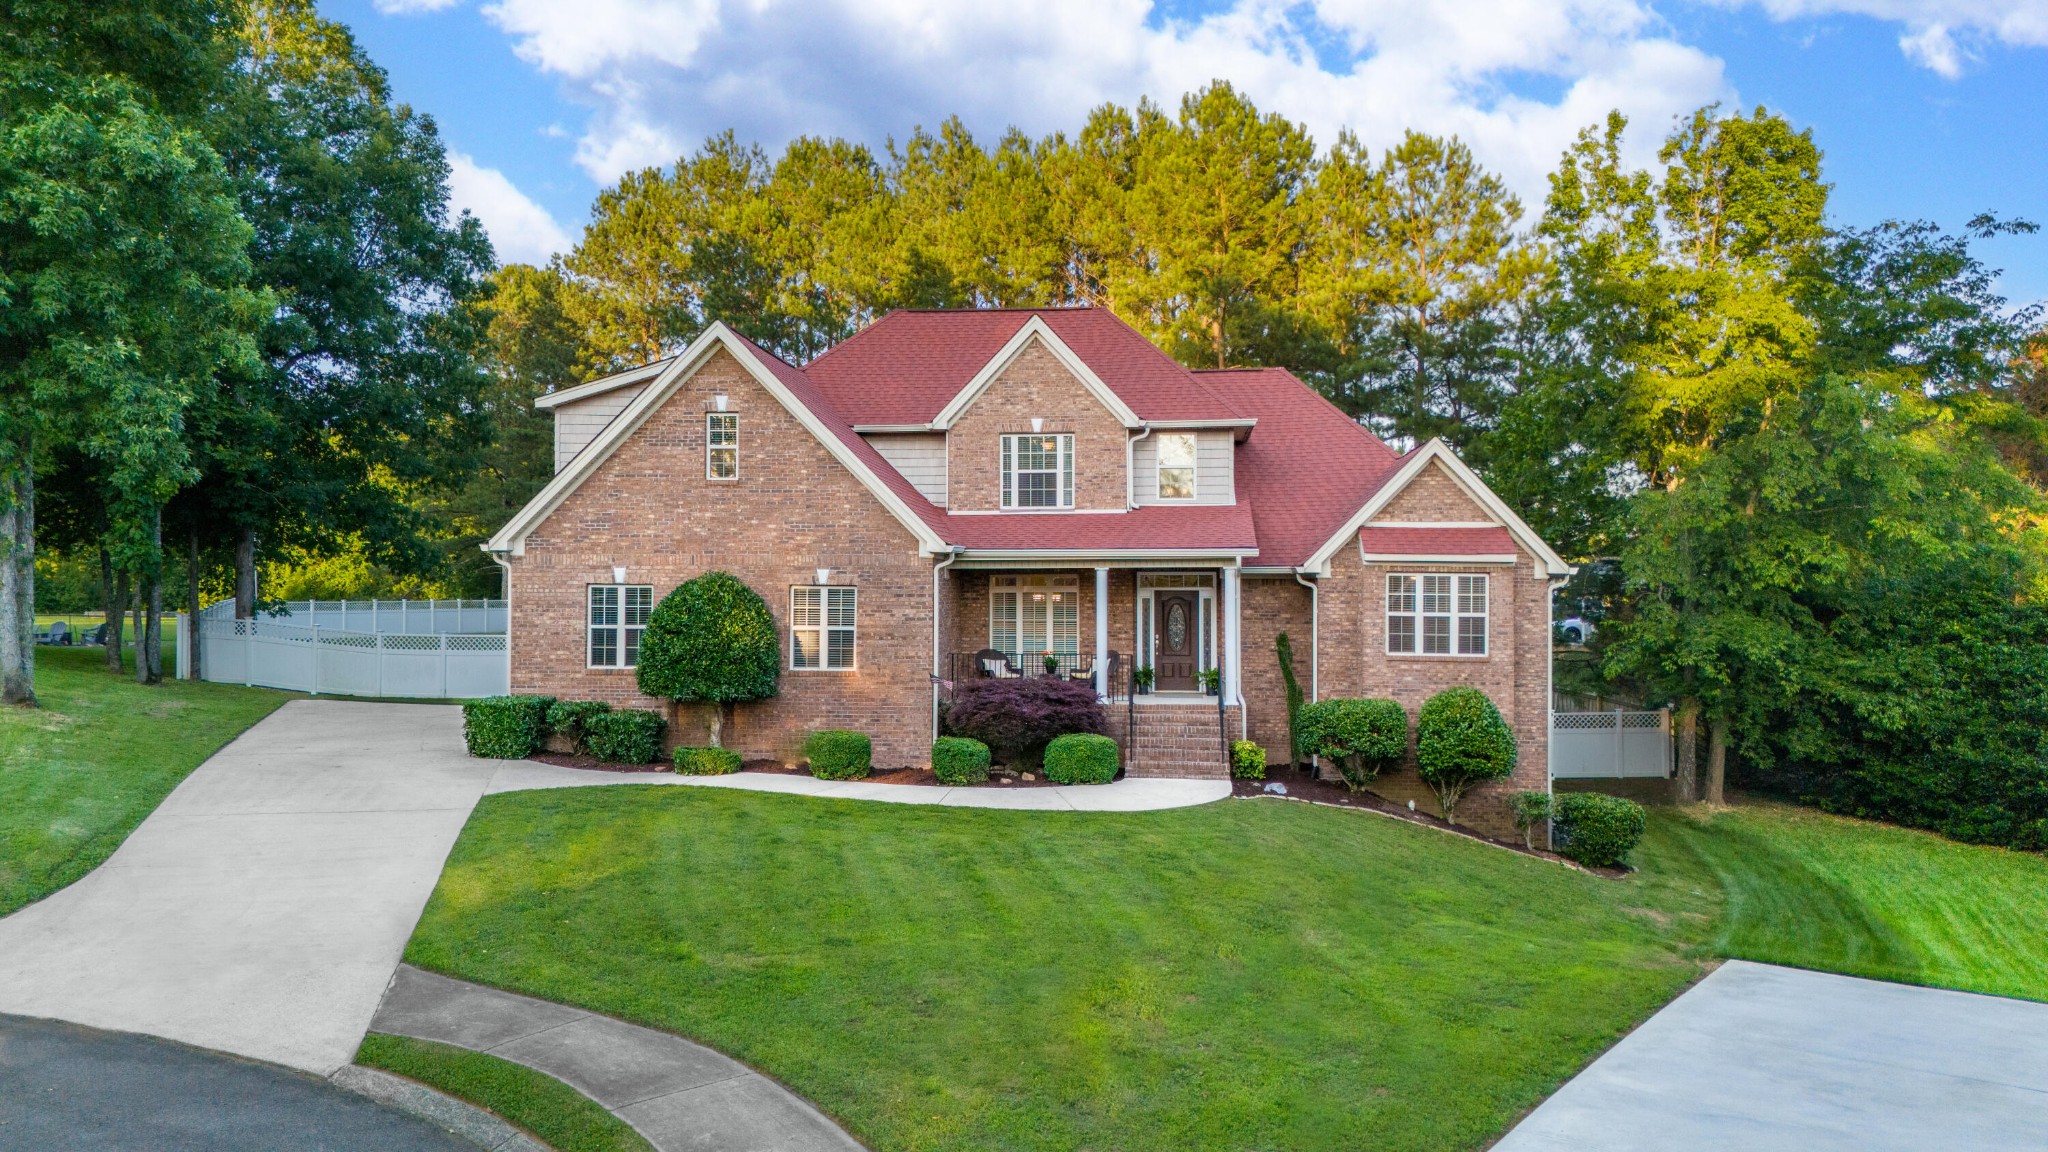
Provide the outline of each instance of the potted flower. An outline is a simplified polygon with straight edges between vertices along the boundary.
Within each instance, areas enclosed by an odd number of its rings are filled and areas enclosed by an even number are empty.
[[[1208,695],[1215,696],[1220,694],[1221,673],[1219,668],[1208,668],[1201,673],[1202,682]]]
[[[1139,666],[1134,670],[1133,677],[1139,694],[1150,694],[1154,681],[1154,669],[1149,666]]]
[[[1059,670],[1060,658],[1054,653],[1049,651],[1043,654],[1043,665],[1047,675],[1055,675]]]

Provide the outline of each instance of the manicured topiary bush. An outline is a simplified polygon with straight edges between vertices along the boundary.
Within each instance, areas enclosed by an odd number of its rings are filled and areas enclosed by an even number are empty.
[[[1553,826],[1560,843],[1557,849],[1564,855],[1588,866],[1612,866],[1624,864],[1628,853],[1638,845],[1645,831],[1646,815],[1642,805],[1625,798],[1596,793],[1563,793],[1554,800]]]
[[[1247,740],[1235,740],[1230,744],[1232,774],[1236,779],[1263,780],[1266,774],[1267,752],[1262,746]]]
[[[549,731],[564,737],[571,744],[571,751],[577,754],[587,754],[587,723],[593,717],[610,712],[613,706],[604,701],[557,701],[549,707],[546,716]]]
[[[1523,834],[1526,848],[1533,848],[1534,832],[1537,826],[1553,817],[1553,798],[1548,792],[1522,791],[1514,794],[1509,800],[1509,808],[1517,829]]]
[[[1382,772],[1397,766],[1408,748],[1408,724],[1406,711],[1396,700],[1335,698],[1302,705],[1296,717],[1296,736],[1301,754],[1328,758],[1337,767],[1348,789],[1360,791]]]
[[[547,715],[555,699],[544,696],[498,696],[469,701],[464,704],[464,737],[470,756],[522,760],[538,749],[548,733]]]
[[[711,746],[721,746],[724,722],[732,704],[770,698],[777,695],[781,662],[780,643],[774,621],[764,600],[730,573],[716,570],[682,583],[656,606],[647,623],[638,656],[637,682],[647,695],[683,702],[707,702],[713,705],[709,737]]]
[[[946,718],[952,733],[982,741],[1002,763],[1025,767],[1040,760],[1048,743],[1059,736],[1077,733],[1102,733],[1107,730],[1103,708],[1091,684],[1049,677],[1019,679],[984,679],[959,682]]]
[[[665,720],[655,713],[639,710],[616,710],[592,716],[586,722],[585,744],[590,755],[608,763],[646,764],[658,759]]]
[[[1491,700],[1477,688],[1459,685],[1431,697],[1420,709],[1417,727],[1417,759],[1420,775],[1438,796],[1447,823],[1455,824],[1455,807],[1471,787],[1488,780],[1509,778],[1519,757],[1514,735]]]
[[[963,737],[946,736],[934,741],[931,755],[933,771],[941,783],[958,786],[981,784],[988,782],[991,759],[990,749],[981,741]]]
[[[1119,766],[1119,752],[1116,742],[1108,736],[1088,733],[1077,733],[1059,736],[1048,743],[1044,753],[1044,772],[1047,780],[1060,784],[1104,784],[1114,779]]]
[[[673,759],[676,772],[683,775],[723,775],[738,772],[742,765],[742,758],[738,752],[718,747],[695,747],[679,746],[674,751]]]
[[[823,730],[811,734],[804,747],[813,777],[834,780],[855,779],[867,776],[872,762],[872,745],[869,736],[864,733],[845,730]]]

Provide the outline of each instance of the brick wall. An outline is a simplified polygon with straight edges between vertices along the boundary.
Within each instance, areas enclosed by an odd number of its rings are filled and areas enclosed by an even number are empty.
[[[1075,438],[1075,509],[1124,509],[1129,505],[1125,473],[1126,432],[1120,423],[1036,337],[989,385],[949,431],[948,505],[951,510],[990,510],[1000,508],[1000,434],[1033,432],[1031,419],[1041,418],[1043,433],[1072,433]]]
[[[525,556],[511,558],[511,690],[671,712],[670,743],[703,743],[709,718],[706,706],[669,707],[639,694],[632,670],[587,669],[585,649],[586,585],[611,582],[613,565],[624,565],[629,583],[652,584],[657,601],[684,580],[715,568],[730,571],[763,596],[778,625],[784,666],[778,698],[736,707],[724,741],[745,755],[795,760],[807,732],[841,726],[866,731],[874,738],[876,767],[926,764],[931,733],[932,561],[919,558],[914,537],[793,417],[721,349],[528,537]],[[832,568],[831,582],[859,587],[856,672],[796,672],[788,669],[788,588],[814,582],[819,567]],[[739,415],[739,478],[731,482],[705,479],[704,414],[720,392]]]
[[[1467,522],[1492,521],[1493,517],[1469,497],[1441,465],[1433,462],[1372,519],[1376,522],[1423,522],[1436,521]]]
[[[1277,634],[1288,633],[1294,652],[1296,679],[1305,696],[1311,689],[1312,611],[1310,591],[1290,577],[1247,577],[1242,580],[1241,647],[1241,685],[1246,709],[1247,737],[1267,749],[1269,764],[1276,766],[1286,763],[1288,744],[1285,687],[1276,650]]]

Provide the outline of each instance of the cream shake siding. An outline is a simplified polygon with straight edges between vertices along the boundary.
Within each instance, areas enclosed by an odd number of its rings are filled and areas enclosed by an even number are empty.
[[[864,439],[921,493],[939,507],[947,506],[948,471],[946,438],[943,433],[865,434]]]
[[[1203,430],[1192,433],[1196,436],[1196,495],[1192,503],[1229,505],[1236,502],[1234,490],[1234,440],[1229,430]],[[1137,504],[1141,505],[1159,504],[1157,480],[1157,437],[1172,433],[1164,429],[1136,442],[1134,456]],[[1164,503],[1187,503],[1183,501],[1167,501]]]
[[[641,393],[646,384],[635,384],[613,389],[588,398],[563,404],[555,408],[555,470],[559,472]]]

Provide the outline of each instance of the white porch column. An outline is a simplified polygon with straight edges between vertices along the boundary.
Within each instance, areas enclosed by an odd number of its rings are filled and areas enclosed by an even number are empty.
[[[1099,697],[1106,699],[1110,697],[1112,688],[1107,658],[1109,639],[1108,625],[1109,615],[1109,567],[1095,567],[1094,624],[1095,684]]]
[[[1222,569],[1224,654],[1223,664],[1224,678],[1223,693],[1227,703],[1241,704],[1240,658],[1241,654],[1241,589],[1240,570],[1233,566]]]

